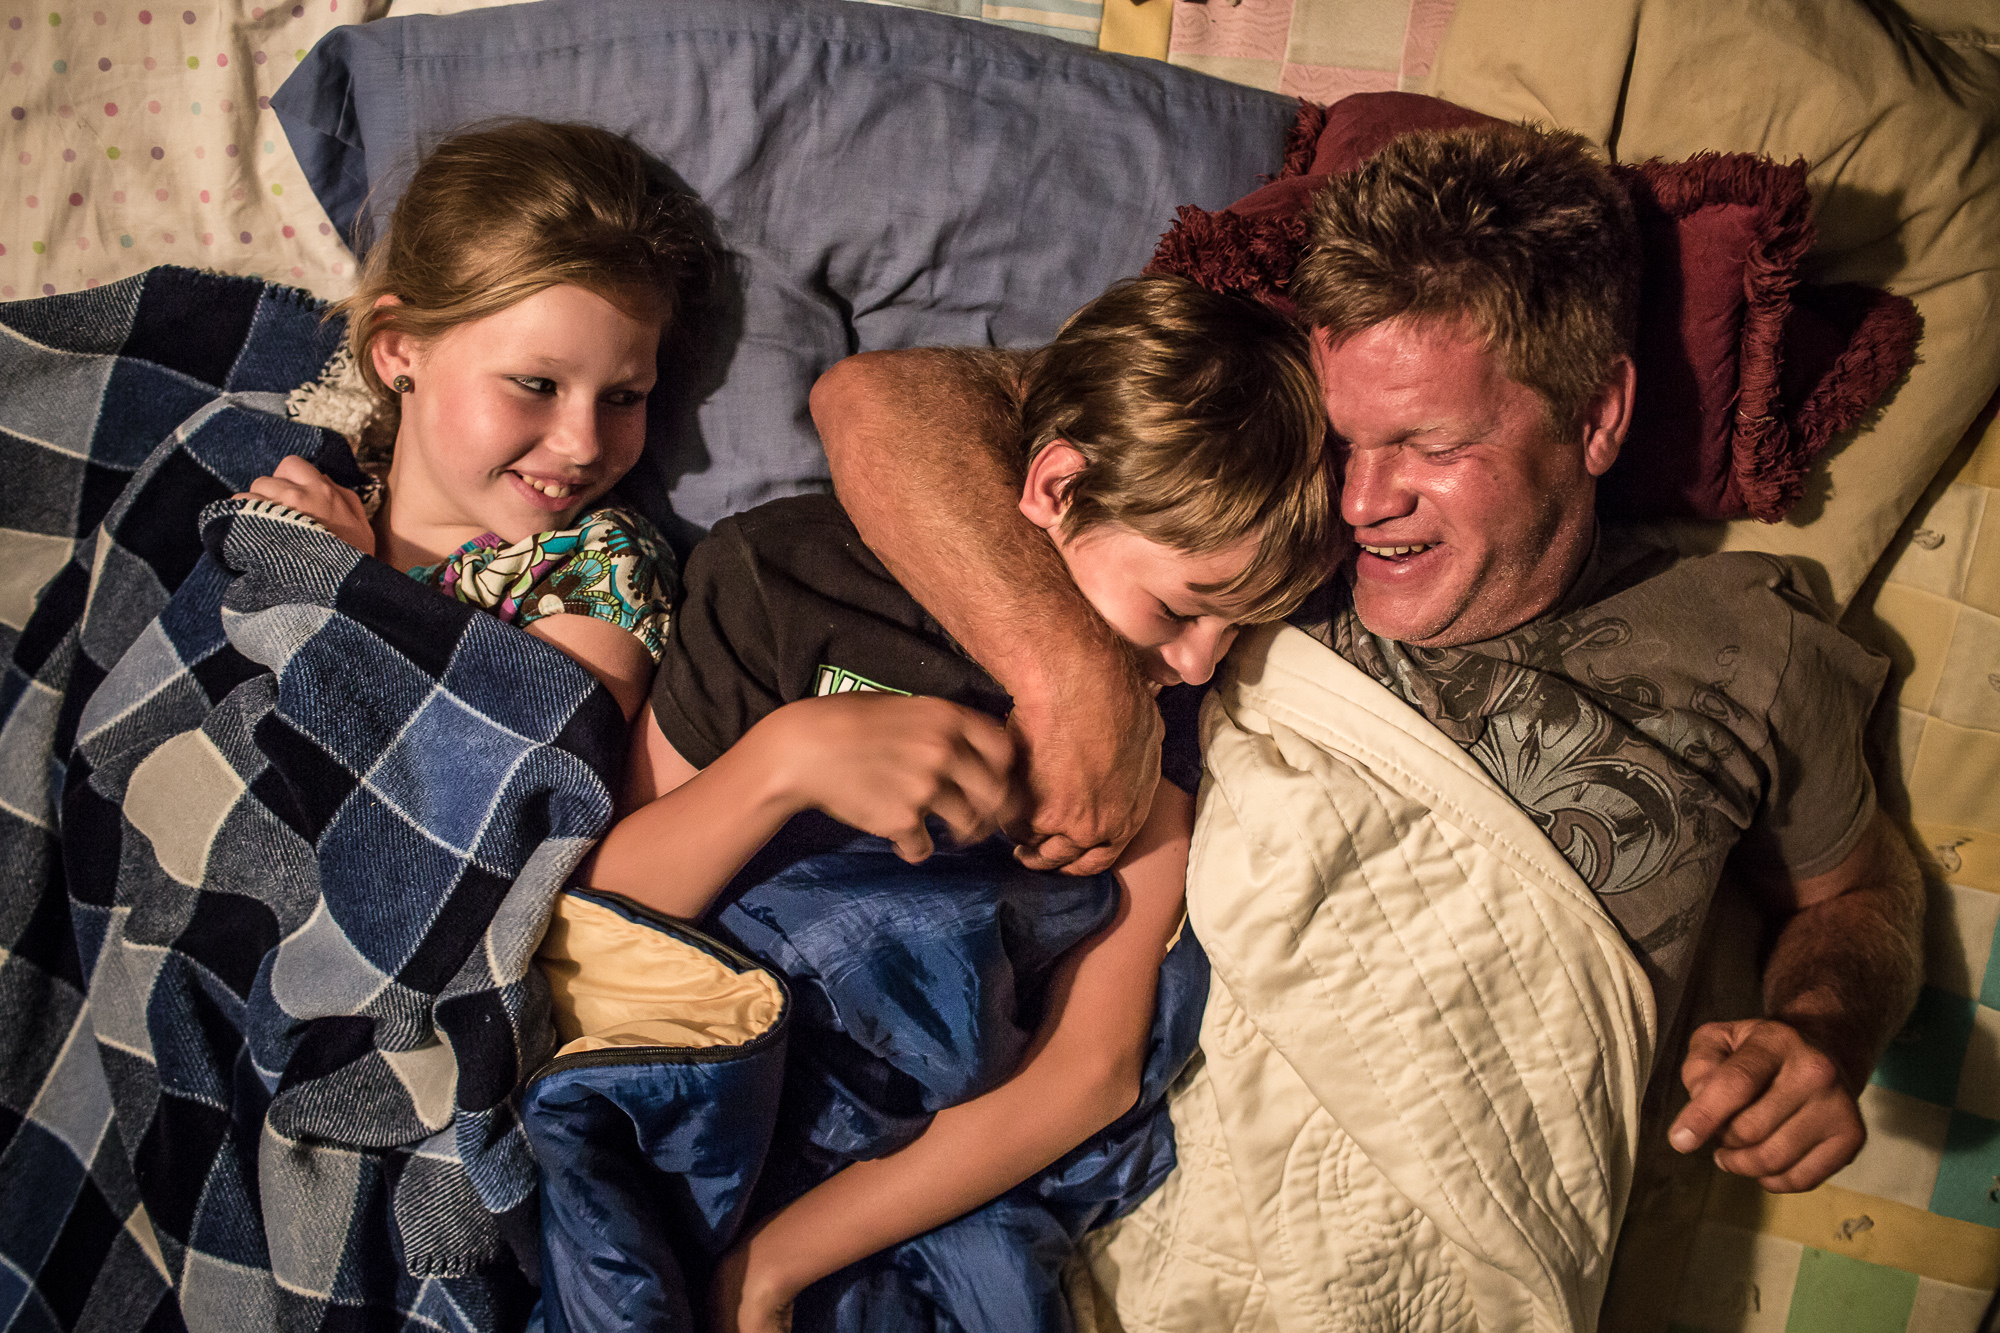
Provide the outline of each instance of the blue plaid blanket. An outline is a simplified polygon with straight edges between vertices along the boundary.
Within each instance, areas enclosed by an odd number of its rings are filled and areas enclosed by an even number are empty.
[[[340,334],[303,295],[253,281],[161,268],[111,287],[0,307],[0,545],[8,572],[0,589],[0,946],[0,1324],[19,1329],[124,1328],[291,1329],[389,1325],[481,1330],[521,1325],[533,1300],[535,1173],[512,1096],[551,1042],[545,987],[530,963],[555,891],[608,819],[624,729],[613,701],[564,655],[363,558],[319,529],[226,497],[293,453],[346,482],[359,480],[343,440],[282,416],[283,394],[325,368]]]

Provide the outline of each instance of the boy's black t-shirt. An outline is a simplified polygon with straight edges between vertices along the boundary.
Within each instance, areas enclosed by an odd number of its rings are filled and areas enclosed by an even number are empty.
[[[695,767],[707,767],[770,711],[799,699],[855,690],[875,690],[944,698],[1004,721],[1012,705],[1008,695],[893,578],[862,542],[842,507],[832,497],[815,495],[779,500],[721,521],[690,556],[683,574],[683,601],[674,613],[652,691],[651,706],[666,739]],[[1166,725],[1161,774],[1192,794],[1201,775],[1196,724],[1202,688],[1181,686],[1162,691],[1159,702]]]

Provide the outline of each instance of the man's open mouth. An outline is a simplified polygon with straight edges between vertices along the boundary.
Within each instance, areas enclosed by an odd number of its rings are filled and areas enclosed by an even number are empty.
[[[1379,558],[1393,560],[1419,554],[1430,549],[1433,544],[1427,543],[1396,545],[1377,545],[1359,544],[1362,551]]]

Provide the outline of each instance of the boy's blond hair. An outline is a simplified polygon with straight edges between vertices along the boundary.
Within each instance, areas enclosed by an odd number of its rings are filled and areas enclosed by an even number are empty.
[[[1072,315],[1053,342],[1030,358],[1022,383],[1023,438],[1029,461],[1051,443],[1064,442],[1083,456],[1084,466],[1065,483],[1062,532],[1068,538],[1105,524],[1118,524],[1186,554],[1209,554],[1255,539],[1255,554],[1240,575],[1221,584],[1194,587],[1227,603],[1236,619],[1253,623],[1281,619],[1329,574],[1337,524],[1336,490],[1329,470],[1325,415],[1304,332],[1291,321],[1250,298],[1211,292],[1177,276],[1153,275],[1122,282]]]

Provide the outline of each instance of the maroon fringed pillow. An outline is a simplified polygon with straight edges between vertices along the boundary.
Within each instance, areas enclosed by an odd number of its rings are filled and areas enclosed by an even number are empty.
[[[1910,301],[1869,287],[1799,287],[1797,267],[1815,239],[1804,162],[1783,165],[1749,154],[1700,154],[1686,162],[1614,167],[1630,189],[1641,230],[1644,269],[1637,348],[1639,392],[1631,435],[1599,491],[1602,512],[1626,518],[1781,518],[1802,496],[1806,470],[1835,434],[1853,424],[1910,367],[1920,327]],[[1351,170],[1401,132],[1494,124],[1491,118],[1436,99],[1401,93],[1365,93],[1322,107],[1302,103],[1279,177],[1218,214],[1184,206],[1147,271],[1177,273],[1215,289],[1250,292],[1281,306],[1304,242],[1306,206],[1313,191],[1332,173]]]

